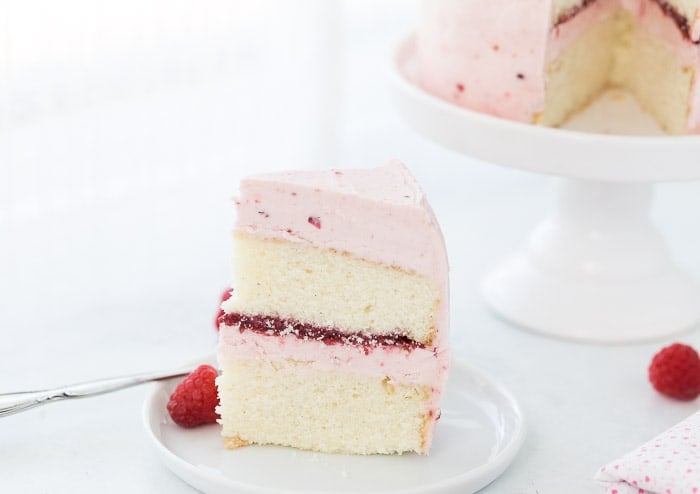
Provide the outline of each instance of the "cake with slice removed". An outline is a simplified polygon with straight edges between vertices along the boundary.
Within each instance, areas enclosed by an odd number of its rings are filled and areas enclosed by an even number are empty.
[[[394,161],[378,168],[279,173],[251,177],[241,181],[234,237],[233,295],[222,304],[218,361],[221,374],[217,381],[222,432],[229,449],[250,444],[272,444],[330,453],[383,454],[410,452],[429,453],[449,365],[448,332],[448,264],[442,234],[433,213],[415,179],[402,164]]]
[[[471,0],[424,0],[416,45],[417,83],[429,92],[463,107],[513,120],[557,127],[594,99],[607,87],[623,88],[633,94],[644,109],[652,115],[669,134],[700,134],[700,0],[491,0],[487,2]]]

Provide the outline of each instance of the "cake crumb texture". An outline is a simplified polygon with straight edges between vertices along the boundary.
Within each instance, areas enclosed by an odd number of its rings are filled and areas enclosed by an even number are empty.
[[[349,333],[384,334],[400,333],[421,344],[431,345],[435,330],[435,312],[440,301],[439,289],[427,278],[401,269],[359,259],[349,254],[311,246],[302,243],[258,238],[238,232],[234,237],[234,285],[236,289],[232,297],[222,305],[226,313],[259,314],[271,315],[284,319],[293,319],[320,327],[332,327]]]
[[[393,383],[384,376],[363,376],[345,372],[310,370],[304,362],[286,359],[275,361],[223,361],[222,366],[223,373],[218,379],[221,399],[219,410],[222,416],[230,418],[223,424],[227,447],[237,447],[246,444],[271,444],[329,453],[362,454],[389,454],[409,452],[426,453],[430,447],[425,430],[433,421],[427,406],[430,390],[428,386]]]

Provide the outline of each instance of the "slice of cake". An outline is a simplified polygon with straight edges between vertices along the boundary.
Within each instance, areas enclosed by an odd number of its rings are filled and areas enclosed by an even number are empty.
[[[402,164],[394,162],[379,168],[279,173],[252,177],[241,181],[234,237],[233,295],[222,304],[218,358],[221,374],[218,380],[222,433],[229,449],[250,444],[273,444],[331,453],[382,454],[409,452],[427,453],[431,445],[449,365],[448,336],[448,268],[443,238],[438,224],[418,184]]]
[[[418,83],[433,94],[467,108],[515,120],[557,126],[594,99],[606,87],[621,87],[632,93],[670,134],[700,133],[700,0],[491,0],[487,2],[455,0],[424,0],[417,42]]]

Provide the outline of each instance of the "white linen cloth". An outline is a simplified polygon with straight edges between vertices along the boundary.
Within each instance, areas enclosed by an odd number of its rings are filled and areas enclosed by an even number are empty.
[[[600,468],[594,478],[604,484],[606,494],[700,494],[700,411],[696,413],[634,450]]]

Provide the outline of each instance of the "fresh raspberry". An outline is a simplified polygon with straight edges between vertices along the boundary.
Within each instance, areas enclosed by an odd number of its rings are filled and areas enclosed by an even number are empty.
[[[657,391],[670,397],[681,400],[694,400],[700,393],[700,358],[694,348],[678,342],[664,348],[654,356],[649,367],[649,380]]]
[[[217,331],[219,330],[220,320],[224,313],[223,308],[219,307],[214,323],[215,328]],[[233,287],[223,292],[220,298],[220,304],[227,300],[231,297],[233,292]]]
[[[204,424],[215,423],[219,417],[215,409],[219,404],[215,380],[218,374],[217,370],[209,365],[201,365],[179,384],[171,395],[167,404],[167,409],[173,421],[180,426],[189,428]]]

